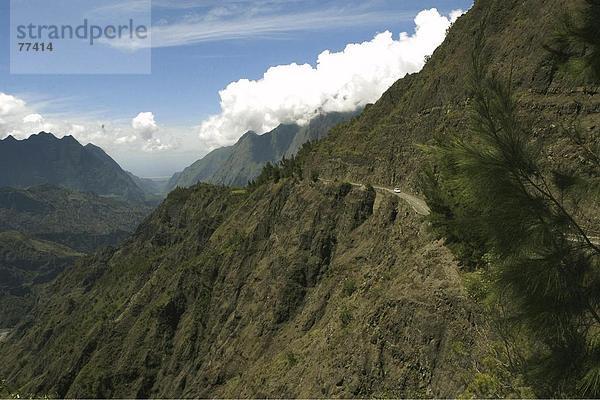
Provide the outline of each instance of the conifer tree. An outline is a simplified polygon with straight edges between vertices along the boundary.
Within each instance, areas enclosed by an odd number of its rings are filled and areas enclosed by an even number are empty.
[[[472,78],[471,121],[467,134],[453,135],[444,142],[428,148],[435,166],[426,174],[424,188],[432,213],[431,222],[435,229],[455,244],[461,244],[462,256],[476,263],[485,253],[492,282],[488,296],[506,303],[511,321],[524,327],[521,332],[528,335],[531,346],[522,365],[532,385],[540,396],[600,396],[600,247],[598,239],[589,233],[598,229],[588,223],[594,219],[588,214],[596,210],[600,193],[599,186],[600,166],[591,177],[565,170],[551,171],[543,166],[543,148],[536,143],[528,126],[518,117],[511,87],[495,77],[488,77],[480,42],[473,56]],[[592,164],[599,156],[592,151],[590,157]]]

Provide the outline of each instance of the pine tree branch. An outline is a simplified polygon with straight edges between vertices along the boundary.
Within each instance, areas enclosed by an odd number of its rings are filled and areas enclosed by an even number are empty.
[[[534,182],[530,177],[523,173],[523,176],[530,185],[538,191],[541,195],[545,197],[549,200],[558,208],[562,215],[566,217],[584,240],[588,247],[592,248],[596,253],[600,254],[600,247],[596,246],[587,235],[585,232],[571,215],[563,206],[552,194],[550,191],[546,191]]]
[[[595,319],[597,324],[600,324],[600,316],[589,302],[589,300],[585,302],[588,309],[592,315],[594,319]]]

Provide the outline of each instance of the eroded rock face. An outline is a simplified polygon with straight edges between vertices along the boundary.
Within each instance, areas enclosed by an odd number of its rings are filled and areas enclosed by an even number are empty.
[[[234,194],[227,189],[204,186],[175,192],[139,229],[134,239],[114,253],[99,254],[60,278],[50,290],[49,304],[38,307],[34,325],[20,327],[4,345],[2,373],[32,393],[51,393],[69,397],[93,396],[294,397],[431,396],[454,395],[462,389],[461,371],[468,366],[468,357],[455,349],[469,349],[469,311],[452,258],[440,243],[431,243],[419,218],[394,196],[347,185],[288,181],[262,188],[251,194]]]

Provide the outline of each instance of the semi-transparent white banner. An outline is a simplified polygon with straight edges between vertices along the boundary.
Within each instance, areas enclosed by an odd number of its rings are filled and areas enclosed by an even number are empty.
[[[151,0],[11,0],[10,66],[12,74],[151,74]]]

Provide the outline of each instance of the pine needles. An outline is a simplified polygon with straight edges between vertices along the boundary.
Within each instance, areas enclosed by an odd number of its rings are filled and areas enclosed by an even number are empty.
[[[487,254],[486,273],[493,281],[485,295],[507,310],[500,323],[511,325],[525,336],[529,347],[521,350],[521,361],[512,366],[525,376],[538,395],[547,397],[570,396],[600,396],[600,263],[600,247],[589,233],[585,208],[580,207],[580,197],[596,193],[597,176],[589,177],[570,172],[545,170],[542,161],[542,149],[533,139],[530,129],[518,116],[510,85],[495,77],[488,77],[480,41],[474,51],[472,73],[471,123],[467,134],[454,135],[426,149],[433,161],[431,169],[423,176],[423,187],[432,211],[431,224],[450,244],[471,267],[484,264],[482,256]]]
[[[583,9],[578,12],[563,12],[557,20],[555,34],[547,48],[552,54],[558,64],[572,75],[581,79],[588,83],[600,83],[600,0],[585,0]]]

